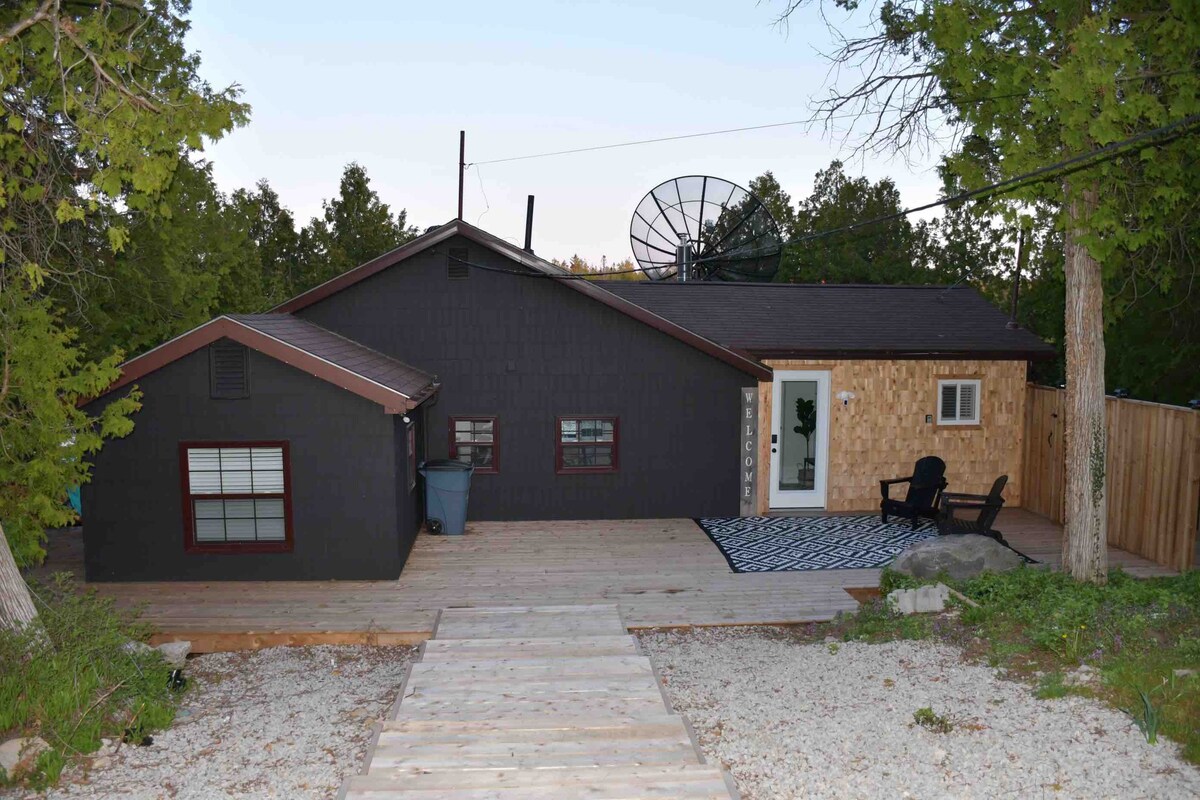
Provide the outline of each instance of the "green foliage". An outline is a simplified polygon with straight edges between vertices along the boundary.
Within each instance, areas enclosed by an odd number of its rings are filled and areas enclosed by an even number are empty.
[[[640,270],[633,260],[628,258],[621,261],[610,264],[605,256],[601,256],[601,261],[599,265],[592,264],[577,254],[573,254],[568,260],[551,259],[553,263],[565,269],[573,274],[593,276],[600,280],[639,281],[648,279],[646,273]]]
[[[96,361],[78,343],[77,329],[88,324],[89,276],[112,274],[118,254],[131,243],[143,220],[171,213],[171,191],[187,154],[245,121],[248,109],[237,101],[237,88],[215,91],[198,76],[199,58],[185,49],[187,0],[147,0],[143,3],[40,2],[25,0],[0,6],[0,203],[0,517],[19,564],[38,561],[43,528],[70,523],[75,516],[64,504],[67,488],[87,481],[87,458],[108,438],[125,435],[131,430],[130,414],[138,408],[136,389],[90,418],[75,403],[100,391],[118,376],[119,345],[136,344],[137,318],[124,332],[116,322],[98,336],[107,346]],[[133,282],[140,293],[155,285],[160,264],[145,264],[142,280]]]
[[[1157,744],[1157,737],[1161,720],[1161,710],[1154,705],[1148,692],[1138,689],[1140,704],[1134,708],[1126,709],[1139,729],[1143,734],[1149,744]]]
[[[1042,676],[1035,692],[1036,696],[1041,699],[1057,699],[1067,696],[1070,692],[1069,688],[1065,685],[1063,672],[1057,671],[1053,671]]]
[[[395,216],[371,187],[365,169],[355,162],[346,166],[341,179],[338,196],[325,202],[323,218],[315,219],[301,232],[298,243],[304,272],[302,279],[303,288],[308,288],[389,251],[418,236],[417,228],[407,225],[407,213],[402,208]]]
[[[230,202],[231,212],[245,228],[257,251],[258,262],[262,272],[261,283],[266,296],[266,305],[274,306],[300,292],[300,238],[291,212],[282,206],[278,196],[264,178],[257,183],[254,191],[239,189],[234,192]]]
[[[50,302],[17,284],[0,294],[0,450],[0,518],[17,563],[25,565],[41,561],[44,529],[70,524],[76,517],[66,502],[67,489],[87,481],[89,468],[88,456],[98,450],[105,439],[127,435],[133,429],[129,416],[139,408],[140,393],[134,389],[110,403],[94,417],[77,408],[78,400],[98,393],[118,377],[119,353],[98,361],[89,361],[75,341],[75,332],[63,325]]]
[[[923,707],[914,712],[913,716],[914,722],[913,724],[935,733],[939,733],[943,734],[950,733],[955,727],[953,722],[945,716],[936,713],[929,707]]]
[[[120,250],[129,232],[119,209],[155,213],[185,151],[199,149],[203,137],[217,138],[246,120],[248,109],[237,101],[237,88],[215,91],[198,75],[199,57],[184,48],[188,0],[147,0],[143,3],[68,3],[54,4],[43,18],[35,16],[41,1],[23,0],[0,8],[0,31],[34,20],[13,38],[0,42],[0,188],[0,257],[6,286],[21,272],[34,287],[69,272],[84,259],[78,245],[104,240],[112,251]]]
[[[901,614],[889,608],[884,599],[879,598],[862,605],[857,612],[840,624],[836,624],[844,641],[856,641],[879,642],[895,640],[914,640],[927,638],[933,633],[936,618],[929,615],[920,614],[908,615]]]
[[[139,353],[194,327],[223,312],[261,312],[268,304],[265,275],[243,206],[231,205],[214,185],[210,165],[182,159],[160,205],[161,214],[129,214],[129,238],[122,252],[105,257],[93,274],[86,276],[83,290],[89,301],[78,313],[80,326],[88,338],[89,349],[103,353],[116,348]]]
[[[1200,570],[1173,577],[1137,579],[1117,569],[1111,572],[1106,586],[1077,582],[1061,572],[1025,567],[1003,573],[986,573],[970,581],[954,582],[944,575],[935,580],[916,580],[885,569],[881,577],[882,593],[940,581],[963,592],[980,606],[960,605],[957,618],[945,615],[902,615],[889,611],[882,599],[863,604],[855,614],[813,630],[814,637],[838,633],[843,640],[880,641],[931,638],[960,646],[972,655],[1017,674],[1041,673],[1035,691],[1039,697],[1052,698],[1073,694],[1094,694],[1114,706],[1126,709],[1145,732],[1161,733],[1183,744],[1185,758],[1200,764],[1200,731],[1194,721],[1200,718],[1200,675],[1185,673],[1200,666]],[[1068,687],[1063,673],[1078,669],[1084,663],[1099,677],[1098,683]]]
[[[147,636],[145,627],[115,610],[112,601],[79,592],[64,575],[48,586],[32,586],[40,622],[19,633],[0,629],[0,730],[42,737],[53,749],[38,760],[38,772],[29,778],[36,785],[52,784],[68,761],[99,749],[101,737],[120,740],[126,727],[139,726],[149,731],[167,727],[174,717],[175,697],[167,687],[169,669],[157,652],[126,651],[124,644]]]

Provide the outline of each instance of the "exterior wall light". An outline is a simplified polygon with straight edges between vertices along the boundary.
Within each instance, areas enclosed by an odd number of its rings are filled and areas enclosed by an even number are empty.
[[[842,402],[844,406],[848,404],[850,400],[856,397],[855,392],[844,390],[836,393],[836,398]]]

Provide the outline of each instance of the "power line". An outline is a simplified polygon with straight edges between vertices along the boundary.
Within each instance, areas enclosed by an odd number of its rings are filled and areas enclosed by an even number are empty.
[[[781,248],[854,231],[869,226],[904,218],[912,214],[949,204],[975,199],[984,199],[1007,193],[1026,186],[1053,180],[1114,159],[1124,154],[1126,150],[1149,140],[1155,140],[1151,146],[1160,146],[1191,133],[1190,129],[1200,124],[1200,114],[1194,114],[1169,124],[1145,131],[1123,140],[975,189],[964,191],[948,197],[874,218],[831,229],[811,233],[780,243]],[[557,280],[592,280],[596,278],[658,271],[662,266],[644,267],[585,275],[570,273],[558,275],[512,270],[478,264],[451,256],[454,261],[486,271]],[[694,264],[718,260],[730,260],[730,255],[699,258],[689,263]]]
[[[495,164],[630,147],[658,143],[800,125],[811,126],[820,122],[844,119],[856,119],[862,117],[862,113],[855,112],[843,114],[816,114],[808,119],[765,124],[631,141],[517,156],[466,163],[467,167],[481,165]],[[953,104],[980,103],[992,100],[1003,99],[1025,96],[1026,92],[1011,93],[953,100]],[[882,113],[889,113],[900,109],[885,109]],[[944,97],[942,101],[950,103],[950,97]]]
[[[1102,147],[989,185],[966,191],[928,203],[848,225],[804,235],[781,243],[781,248],[856,230],[867,226],[895,220],[936,207],[983,197],[988,198],[1014,191],[1025,186],[1059,178],[1119,157],[1129,148],[1151,139],[1161,139],[1154,146],[1160,146],[1188,134],[1200,121],[1200,114],[1194,114],[1177,121]],[[720,255],[692,260],[692,264],[721,259]]]
[[[751,131],[790,126],[811,124],[812,120],[791,121],[680,135],[564,150],[540,153],[474,162],[470,163],[466,166],[485,165],[527,160],[548,157],[629,147],[641,145]]]

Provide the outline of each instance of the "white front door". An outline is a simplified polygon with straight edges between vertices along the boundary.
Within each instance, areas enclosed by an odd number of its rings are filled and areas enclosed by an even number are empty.
[[[829,371],[785,371],[775,370],[772,399],[772,422],[770,446],[770,485],[769,500],[771,508],[821,508],[825,507],[827,473],[830,376]]]

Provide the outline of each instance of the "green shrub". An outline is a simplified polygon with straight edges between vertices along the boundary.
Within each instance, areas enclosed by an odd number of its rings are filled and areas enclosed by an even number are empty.
[[[913,724],[935,733],[948,733],[952,731],[954,727],[954,723],[948,718],[935,712],[929,707],[925,707],[917,710],[913,715],[914,720]]]
[[[42,737],[52,749],[41,756],[29,782],[39,786],[54,783],[68,761],[99,749],[102,737],[119,740],[127,727],[153,731],[169,725],[174,715],[175,695],[166,687],[170,670],[157,652],[137,652],[124,647],[131,640],[143,641],[150,631],[128,614],[116,610],[111,600],[99,598],[94,592],[79,593],[68,576],[57,576],[50,585],[31,585],[40,622],[21,633],[0,630],[0,733]]]

